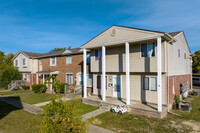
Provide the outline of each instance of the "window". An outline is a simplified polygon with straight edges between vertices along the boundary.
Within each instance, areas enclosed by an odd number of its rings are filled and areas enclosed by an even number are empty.
[[[93,82],[93,78],[92,74],[88,74],[87,77],[87,87],[92,87],[92,82],[93,84],[92,80]]]
[[[184,53],[184,59],[188,58],[187,57],[186,53]]]
[[[26,66],[26,59],[25,58],[21,61],[23,62],[23,66]]]
[[[23,80],[26,80],[26,74],[23,74]]]
[[[87,53],[87,63],[90,63],[90,53]]]
[[[66,74],[66,83],[70,84],[69,85],[73,84],[73,74]]]
[[[150,43],[148,44],[141,44],[141,57],[155,57],[155,43]]]
[[[50,66],[56,66],[56,57],[52,57],[51,59],[50,57]]]
[[[157,77],[143,77],[143,90],[157,91]]]
[[[178,49],[178,57],[181,57],[181,51],[182,50]]]
[[[79,74],[79,85],[83,85],[83,74]]]
[[[102,50],[95,50],[95,60],[102,60]]]
[[[18,67],[18,60],[15,60],[15,66]]]
[[[72,62],[72,56],[70,55],[68,56],[67,57],[67,64],[71,64]]]
[[[39,64],[41,67],[42,63],[42,59],[39,60]]]
[[[27,80],[25,81],[30,82],[30,74],[27,74]]]

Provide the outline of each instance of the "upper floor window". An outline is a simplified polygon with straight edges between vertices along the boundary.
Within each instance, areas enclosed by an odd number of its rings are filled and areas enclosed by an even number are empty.
[[[72,57],[73,56],[69,55],[67,57],[67,64],[72,64]]]
[[[42,59],[39,60],[39,64],[41,67],[42,63]]]
[[[141,57],[155,57],[155,43],[147,43],[149,44],[145,43],[147,44],[141,44]]]
[[[87,63],[90,63],[90,53],[87,53]]]
[[[24,59],[26,58],[22,59],[23,66],[26,66],[26,59]]]
[[[102,60],[102,50],[95,50],[95,60]]]
[[[178,49],[178,57],[181,57],[181,49]]]
[[[18,60],[15,60],[15,67],[18,67]]]
[[[52,57],[51,59],[50,57],[50,66],[56,66],[56,57]]]

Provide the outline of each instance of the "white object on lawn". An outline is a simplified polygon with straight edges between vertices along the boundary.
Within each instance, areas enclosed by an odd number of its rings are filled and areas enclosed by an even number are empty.
[[[127,113],[127,108],[124,106],[118,105],[116,106],[111,108],[110,110],[111,112],[115,112],[121,114],[125,113],[126,111]]]

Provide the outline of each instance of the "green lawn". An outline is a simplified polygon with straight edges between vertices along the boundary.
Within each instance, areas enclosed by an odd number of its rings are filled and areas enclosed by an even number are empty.
[[[15,90],[17,91],[12,91],[0,92],[0,95],[9,95],[14,94],[27,93],[32,91],[28,90]]]
[[[94,106],[85,104],[81,102],[81,99],[75,99],[77,100],[73,100],[65,101],[65,105],[67,106],[73,104],[75,104],[76,107],[75,114],[80,116],[81,115],[82,115],[95,110],[98,109],[98,106]]]
[[[41,116],[37,116],[28,112],[25,111],[21,109],[19,109],[13,106],[0,101],[0,132],[7,133],[38,133],[40,130],[40,125],[42,117]]]
[[[30,93],[32,94],[19,95],[21,101],[24,102],[28,103],[29,104],[33,104],[40,103],[44,102],[49,101],[52,99],[57,98],[55,97],[59,95],[51,94],[42,94]],[[14,97],[10,96],[12,97],[10,98],[16,98]],[[60,96],[62,96],[61,94]],[[18,100],[17,98],[16,100]]]
[[[0,90],[0,91],[5,90],[7,89],[1,87]]]
[[[100,115],[96,117],[97,120],[99,124],[95,124],[97,125],[114,131],[119,132],[146,132],[188,132],[190,131],[192,127],[184,124],[183,122],[189,122],[194,123],[192,122],[199,123],[200,125],[200,97],[194,97],[194,96],[191,98],[187,98],[187,100],[190,100],[192,109],[191,113],[185,112],[178,110],[172,111],[174,112],[181,115],[182,116],[177,116],[170,114],[166,115],[168,116],[162,119],[158,119],[150,117],[139,115],[126,113],[122,115],[120,115],[116,113],[107,112]]]

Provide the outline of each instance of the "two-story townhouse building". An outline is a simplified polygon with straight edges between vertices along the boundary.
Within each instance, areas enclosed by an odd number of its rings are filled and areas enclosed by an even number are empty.
[[[16,54],[15,55],[12,60],[13,60],[13,62],[14,66],[18,68],[19,72],[23,73],[22,74],[22,80],[25,80],[26,81],[26,85],[30,86],[34,84],[36,84],[37,80],[36,82],[36,72],[38,72],[38,61],[39,60],[35,59],[38,55],[39,56],[43,55],[43,53],[36,53],[30,52],[20,51]]]
[[[78,48],[74,48],[76,49],[72,49],[54,52],[47,53],[37,57],[35,58],[38,59],[38,70],[37,74],[38,80],[37,78],[38,83],[43,83],[46,78],[50,75],[55,75],[59,81],[66,83],[70,84],[68,85],[74,84],[78,86],[82,86],[83,82],[83,66],[82,68],[83,62],[83,53],[82,49]],[[91,92],[92,82],[92,78],[93,80],[92,74],[90,74],[89,66],[90,64],[90,53],[88,53],[87,56],[87,69],[88,73],[87,78],[88,82],[87,86],[88,88],[88,92]],[[50,84],[49,89],[52,90],[52,85],[51,86]]]
[[[180,95],[180,85],[183,83],[188,82],[191,90],[191,73],[192,75],[191,63],[190,50],[183,31],[170,33],[140,29],[114,25],[109,28],[86,43],[81,48],[83,49],[85,60],[87,51],[91,51],[91,64],[90,69],[93,74],[93,95],[101,97],[102,101],[106,101],[109,97],[113,98],[124,99],[127,105],[131,105],[131,102],[140,102],[148,104],[157,105],[158,112],[162,112],[164,107],[170,109],[172,106],[174,95]],[[84,88],[84,98],[88,99],[86,87]],[[86,86],[87,82],[84,75],[84,85]],[[84,74],[86,74],[86,67],[84,67]],[[85,62],[83,66],[87,66]]]

